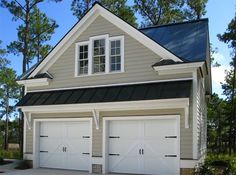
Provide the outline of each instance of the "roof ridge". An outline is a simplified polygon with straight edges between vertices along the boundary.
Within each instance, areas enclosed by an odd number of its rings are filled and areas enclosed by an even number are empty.
[[[203,19],[192,20],[180,22],[174,23],[165,24],[161,25],[156,25],[142,28],[138,28],[138,30],[144,30],[152,28],[158,28],[170,26],[179,25],[191,23],[196,23],[202,21],[209,21],[209,19],[207,18],[201,18]]]

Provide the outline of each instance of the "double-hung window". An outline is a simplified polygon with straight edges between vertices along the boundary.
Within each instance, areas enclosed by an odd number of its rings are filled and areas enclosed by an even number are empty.
[[[121,40],[119,39],[115,40],[111,40],[110,43],[110,71],[113,72],[117,72],[121,71]]]
[[[106,57],[105,52],[106,47],[105,44],[105,39],[99,39],[97,40],[93,40],[93,73],[100,73],[105,72]]]
[[[76,44],[76,55],[77,53],[76,60],[76,66],[75,64],[76,69],[75,76],[87,75],[100,74],[104,73],[108,74],[109,73],[124,72],[124,36],[119,36],[109,37],[109,35],[99,35],[101,36],[96,36],[90,37],[88,41],[86,41],[80,42]]]

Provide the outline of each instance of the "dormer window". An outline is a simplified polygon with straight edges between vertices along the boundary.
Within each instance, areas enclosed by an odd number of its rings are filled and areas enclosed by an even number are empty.
[[[98,36],[90,37],[88,41],[76,43],[76,53],[75,72],[75,76],[93,75],[102,74],[115,73],[124,72],[124,36],[109,37],[109,35],[102,35]]]

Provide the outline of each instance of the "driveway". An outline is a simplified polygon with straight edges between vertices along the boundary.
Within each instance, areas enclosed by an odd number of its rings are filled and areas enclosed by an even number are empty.
[[[61,170],[49,169],[45,169],[39,168],[41,169],[35,169],[21,170],[5,173],[2,174],[4,175],[92,175],[87,172],[75,171]],[[113,174],[108,174],[111,175]],[[117,175],[119,174],[114,174]]]

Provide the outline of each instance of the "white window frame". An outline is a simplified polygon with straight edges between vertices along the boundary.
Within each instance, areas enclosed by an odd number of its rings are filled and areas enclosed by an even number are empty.
[[[109,70],[111,73],[120,72],[124,72],[124,36],[116,36],[114,37],[110,37],[109,40],[109,59],[108,57],[109,61]],[[111,71],[110,68],[111,64],[110,66],[110,58],[111,60],[110,55],[111,57],[110,51],[111,53],[110,42],[113,41],[117,41],[115,40],[120,40],[120,49],[121,63],[121,67],[120,71]]]
[[[86,76],[90,73],[88,71],[88,74],[82,74],[80,75],[78,70],[79,66],[79,47],[81,46],[88,45],[88,68],[89,66],[89,61],[90,63],[89,57],[90,57],[89,53],[90,54],[89,52],[90,46],[88,41],[82,41],[84,42],[79,42],[75,44],[75,77],[82,76]]]
[[[95,75],[100,74],[109,73],[109,67],[106,65],[109,65],[109,63],[107,59],[108,56],[109,58],[109,41],[108,43],[109,35],[107,34],[103,35],[95,36],[89,38],[89,42],[91,47],[90,48],[89,50],[90,54],[90,61],[91,59],[89,66],[90,67],[89,71],[89,75]],[[105,39],[105,72],[103,72],[93,73],[93,49],[94,45],[93,47],[94,40],[102,40],[100,39]]]
[[[103,34],[105,35],[101,35],[89,37],[89,40],[76,43],[75,50],[75,75],[73,76],[78,77],[91,76],[108,74],[121,73],[125,71],[124,68],[124,36],[119,36],[109,37],[109,34]],[[94,40],[99,40],[101,39],[105,39],[105,72],[93,73],[93,44]],[[121,70],[119,71],[113,71],[113,73],[110,69],[110,41],[114,41],[112,40],[120,40],[121,58]],[[79,62],[79,46],[83,46],[81,45],[88,45],[88,74],[81,74],[80,76],[78,69],[79,65],[78,60]]]

